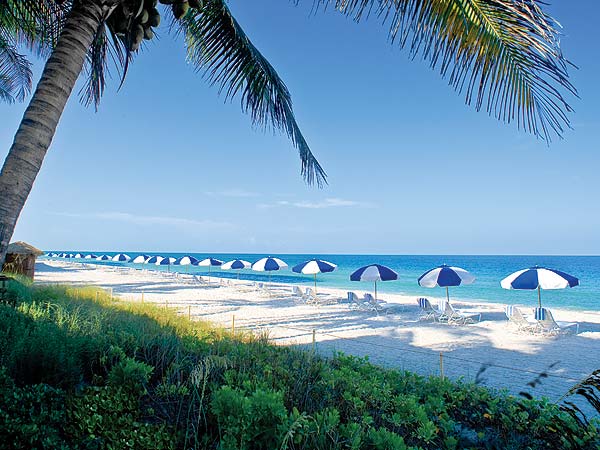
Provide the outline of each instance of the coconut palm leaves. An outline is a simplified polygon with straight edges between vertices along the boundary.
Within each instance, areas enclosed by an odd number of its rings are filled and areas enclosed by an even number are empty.
[[[188,51],[188,58],[198,70],[202,70],[210,82],[219,87],[219,92],[224,92],[227,99],[237,95],[241,96],[242,109],[250,114],[253,123],[273,127],[284,131],[298,149],[302,165],[302,174],[308,183],[322,186],[326,181],[325,172],[312,153],[295,120],[290,93],[285,85],[271,65],[250,41],[238,23],[231,15],[223,0],[212,0],[204,3],[202,8],[191,10],[178,22],[185,35]]]
[[[466,93],[466,104],[474,103],[477,111],[484,107],[489,114],[505,122],[517,121],[518,126],[549,142],[553,134],[561,136],[565,126],[570,126],[567,114],[571,109],[561,92],[577,93],[568,79],[567,68],[568,62],[564,59],[559,46],[558,24],[540,9],[540,0],[315,0],[317,5],[326,6],[331,4],[340,12],[358,21],[373,13],[390,26],[389,34],[391,41],[408,48],[413,57],[421,56],[440,72],[457,91]]]
[[[44,54],[55,43],[61,28],[65,10],[51,0],[0,0],[0,99],[7,102],[22,101],[31,90],[32,86],[32,78],[31,65],[25,56],[19,52],[19,47],[24,46],[39,54]]]

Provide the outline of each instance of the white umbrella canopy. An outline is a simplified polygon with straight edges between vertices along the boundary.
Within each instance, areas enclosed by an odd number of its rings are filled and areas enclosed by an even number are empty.
[[[210,282],[210,278],[211,268],[213,266],[221,266],[223,263],[223,261],[213,258],[209,257],[204,259],[200,261],[196,264],[197,266],[208,267],[209,274],[208,276]]]
[[[150,257],[143,262],[146,264],[155,264],[165,258],[159,255],[155,255]]]
[[[269,284],[271,280],[271,272],[280,270],[289,266],[282,260],[278,258],[270,257],[265,257],[253,263],[251,267],[254,271],[268,272],[269,276]]]

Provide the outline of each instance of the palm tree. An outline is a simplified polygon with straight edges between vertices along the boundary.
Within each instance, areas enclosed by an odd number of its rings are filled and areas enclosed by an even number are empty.
[[[58,36],[31,101],[24,115],[0,174],[0,263],[3,259],[16,222],[47,152],[66,103],[83,68],[87,66],[87,83],[81,94],[82,101],[97,107],[103,92],[109,54],[116,61],[123,83],[128,67],[145,39],[152,39],[162,16],[171,16],[170,31],[183,35],[188,48],[188,59],[229,97],[241,96],[242,109],[249,113],[254,123],[279,129],[288,135],[300,154],[303,175],[308,184],[326,184],[326,174],[312,153],[295,120],[288,90],[274,69],[249,40],[223,0],[159,0],[164,6],[160,14],[156,0],[0,0],[0,6],[16,17],[23,8],[49,36]],[[313,0],[317,7],[331,8],[357,21],[376,13],[390,28],[390,40],[408,48],[413,57],[421,56],[442,74],[457,91],[466,93],[466,101],[505,122],[516,121],[521,128],[549,141],[553,134],[561,135],[565,126],[570,126],[567,114],[571,109],[563,97],[562,92],[577,93],[568,80],[567,63],[560,50],[555,22],[543,12],[536,0]]]

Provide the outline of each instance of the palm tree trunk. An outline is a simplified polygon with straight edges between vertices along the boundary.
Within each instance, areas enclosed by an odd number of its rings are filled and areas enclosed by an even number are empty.
[[[35,92],[26,110],[0,173],[0,269],[4,261],[8,244],[11,238],[18,218],[27,199],[53,137],[60,118],[85,61],[88,50],[101,23],[106,6],[104,0],[76,0],[55,48],[47,62]]]

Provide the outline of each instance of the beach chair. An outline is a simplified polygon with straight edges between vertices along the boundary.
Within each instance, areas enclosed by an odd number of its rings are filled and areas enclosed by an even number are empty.
[[[533,333],[537,332],[539,329],[539,325],[537,321],[533,318],[525,316],[518,307],[511,305],[507,305],[504,310],[510,324],[514,325],[518,331]]]
[[[349,307],[350,309],[361,310],[368,310],[368,308],[365,304],[364,301],[359,298],[356,293],[349,291],[347,292],[348,298]]]
[[[383,311],[387,312],[387,302],[380,300],[376,299],[369,293],[364,293],[364,303],[366,308],[370,310],[378,313]]]
[[[303,298],[304,296],[304,295],[301,290],[298,286],[293,285],[292,288],[292,297],[299,298]]]
[[[475,317],[478,323],[481,319],[481,313],[465,313],[455,309],[453,307],[449,302],[444,300],[443,303],[444,307],[443,312],[444,319],[451,325],[464,325],[470,323],[475,323]]]
[[[538,308],[540,307],[534,309],[534,316],[539,325],[542,332],[549,334],[555,334],[566,333],[574,329],[577,335],[579,331],[579,324],[575,322],[556,321],[553,316],[550,310],[545,308]]]
[[[433,307],[430,302],[427,298],[422,298],[417,298],[418,305],[421,310],[419,316],[419,320],[427,320],[440,321],[442,314],[440,310]]]

